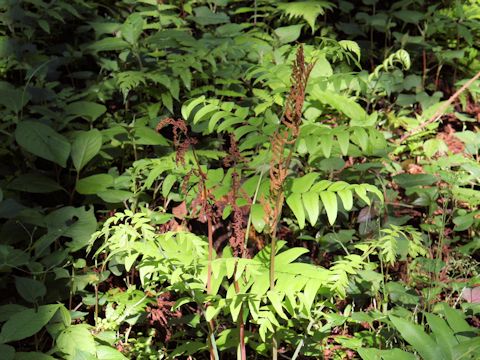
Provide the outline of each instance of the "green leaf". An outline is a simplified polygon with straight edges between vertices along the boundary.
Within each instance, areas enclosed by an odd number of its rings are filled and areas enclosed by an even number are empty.
[[[412,354],[399,349],[385,350],[376,349],[372,348],[361,348],[356,350],[360,356],[364,360],[417,360],[416,356]]]
[[[207,117],[208,115],[213,113],[219,109],[218,105],[214,104],[207,104],[197,111],[193,119],[193,124],[195,124]]]
[[[320,197],[326,211],[328,219],[330,224],[333,225],[336,219],[338,210],[337,198],[335,193],[333,192],[327,191],[323,191],[321,192],[320,193]]]
[[[325,11],[332,9],[333,4],[331,2],[322,0],[317,0],[313,1],[298,1],[287,3],[280,3],[277,5],[280,10],[284,11],[287,16],[291,19],[301,17],[308,23],[311,28],[313,34],[315,31],[315,22],[319,15],[325,14]]]
[[[427,174],[400,174],[393,177],[394,182],[403,188],[418,186],[424,186],[431,185],[437,182],[437,178],[433,175]]]
[[[320,146],[321,148],[325,158],[329,158],[330,157],[333,143],[333,137],[329,134],[325,135],[321,135],[319,140],[320,142]]]
[[[15,314],[4,324],[0,333],[0,343],[6,343],[24,339],[33,335],[40,331],[51,319],[62,305],[56,304],[52,305],[44,305],[39,307],[37,311],[34,309],[28,309]]]
[[[318,219],[319,214],[320,210],[319,203],[319,198],[318,193],[310,191],[302,194],[302,198],[305,210],[306,210],[310,224],[313,226],[315,225]]]
[[[16,89],[12,87],[0,87],[0,105],[4,106],[9,110],[13,112],[18,114],[25,106],[29,102],[30,98],[29,94],[21,89]]]
[[[108,174],[97,174],[81,179],[77,182],[76,189],[78,193],[86,195],[94,195],[98,193],[106,190],[114,184],[114,179],[112,175]]]
[[[91,235],[96,229],[97,223],[93,207],[87,210],[85,207],[76,208],[68,206],[54,211],[45,217],[45,222],[48,228],[48,231],[54,234],[60,229],[61,231],[61,235],[65,237],[69,237],[73,240],[66,244],[72,252],[81,249],[87,245]]]
[[[424,332],[422,326],[414,324],[407,320],[390,315],[389,318],[395,327],[400,333],[403,338],[421,355],[424,360],[447,360],[442,351],[432,338]]]
[[[131,191],[113,189],[110,189],[106,190],[97,192],[97,196],[101,198],[104,201],[108,203],[119,203],[124,201],[134,196],[134,195]]]
[[[45,285],[41,282],[37,280],[32,279],[23,277],[15,277],[15,285],[16,289],[21,296],[27,301],[31,303],[34,303],[46,295],[46,289]]]
[[[353,205],[353,195],[351,190],[349,189],[342,189],[344,190],[339,190],[337,193],[341,200],[342,200],[343,206],[346,211],[350,211],[352,209]]]
[[[13,190],[32,193],[48,193],[58,191],[63,189],[60,185],[53,180],[47,177],[40,174],[34,173],[28,174],[23,174],[19,176],[10,182],[7,186],[8,189]]]
[[[453,349],[453,355],[452,359],[459,360],[470,359],[475,360],[473,359],[478,359],[478,355],[480,352],[480,337],[477,337],[464,341],[457,345]]]
[[[297,247],[286,250],[280,253],[275,256],[275,264],[280,266],[281,265],[287,265],[291,263],[302,255],[309,252],[309,250],[305,248]]]
[[[171,174],[167,175],[162,184],[162,196],[166,198],[170,192],[172,190],[171,189],[177,180],[177,176],[173,175],[174,174]]]
[[[303,229],[305,225],[305,215],[301,194],[299,193],[293,193],[285,200],[297,219],[300,229]]]
[[[360,61],[361,57],[361,50],[359,45],[355,41],[347,40],[342,40],[337,43],[342,47],[342,48],[353,53],[357,56],[357,60]]]
[[[205,96],[200,96],[200,97],[189,101],[184,104],[181,109],[181,113],[184,120],[188,120],[190,116],[191,113],[195,107],[199,105],[205,101]]]
[[[230,22],[229,17],[225,13],[221,12],[213,12],[209,7],[201,6],[194,9],[195,16],[191,18],[197,23],[202,26],[221,24]]]
[[[73,142],[71,150],[71,155],[74,166],[78,173],[95,155],[99,154],[102,144],[102,135],[97,129],[93,129],[89,131],[84,131],[77,133]]]
[[[135,143],[138,145],[155,145],[168,146],[169,144],[167,140],[161,135],[153,129],[145,126],[135,126]]]
[[[263,206],[259,204],[253,204],[251,208],[251,215],[252,223],[256,231],[260,233],[262,232],[266,224],[265,219],[265,212]]]
[[[348,151],[350,143],[350,135],[348,131],[345,130],[337,133],[336,132],[336,137],[342,153],[342,155],[346,156],[348,153]]]
[[[78,355],[83,355],[82,353],[92,354],[92,355],[96,354],[96,348],[95,341],[89,329],[89,325],[83,324],[79,324],[70,326],[63,330],[59,335],[56,342],[56,346],[58,350],[65,354],[65,360],[76,360]]]
[[[125,49],[129,47],[129,43],[122,39],[115,37],[107,37],[90,44],[86,49],[92,52],[107,51],[119,51]]]
[[[206,310],[205,313],[205,318],[207,322],[213,319],[219,314],[222,309],[222,307],[218,306],[216,307],[212,305],[209,305]]]
[[[69,156],[71,147],[70,144],[66,138],[58,133],[50,127],[39,122],[29,121],[22,121],[17,126],[15,133],[15,137],[18,144],[31,153],[37,156],[56,163],[62,167],[66,167],[66,163]]]
[[[295,178],[292,183],[292,186],[291,191],[294,193],[303,193],[308,191],[311,187],[320,174],[317,173],[309,173],[299,178]]]
[[[121,28],[121,34],[124,39],[131,45],[135,45],[143,30],[144,23],[143,19],[139,13],[133,13],[128,16]]]
[[[99,118],[99,117],[105,113],[107,109],[104,105],[93,102],[87,101],[79,101],[68,104],[65,108],[65,111],[67,115],[79,117],[83,118],[92,122]]]
[[[303,25],[291,25],[289,26],[276,28],[274,31],[275,35],[279,38],[280,43],[284,44],[296,41],[300,36],[301,30],[303,27]]]
[[[283,310],[282,303],[282,302],[278,293],[274,291],[268,291],[267,293],[267,297],[270,301],[278,315],[282,318],[286,320],[290,320],[289,319]]]
[[[7,360],[13,360],[15,355],[15,348],[11,346],[3,344],[0,344],[0,353],[2,357],[2,359]]]
[[[364,109],[352,99],[346,96],[329,91],[325,91],[321,90],[317,85],[312,92],[312,97],[316,100],[320,101],[324,104],[332,107],[338,111],[344,114],[352,120],[362,123],[365,122],[368,116]]]
[[[444,303],[443,308],[447,322],[454,332],[456,337],[459,342],[468,341],[471,337],[476,336],[472,328],[465,319],[462,315],[459,310],[454,309]]]
[[[455,337],[453,332],[451,328],[447,324],[444,320],[437,316],[429,313],[425,313],[426,318],[429,326],[432,331],[438,345],[442,350],[445,355],[448,355],[448,359],[453,358],[453,347],[459,343]]]
[[[127,358],[119,351],[114,348],[110,347],[111,346],[99,345],[101,346],[97,346],[97,350],[96,355],[98,360],[127,360]]]

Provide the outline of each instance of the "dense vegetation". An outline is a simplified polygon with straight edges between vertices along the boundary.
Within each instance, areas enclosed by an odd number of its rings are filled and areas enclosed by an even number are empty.
[[[0,359],[7,359],[254,359],[479,359],[480,350],[480,182],[480,1],[378,0],[283,1],[269,0],[1,0],[0,5],[0,325]]]

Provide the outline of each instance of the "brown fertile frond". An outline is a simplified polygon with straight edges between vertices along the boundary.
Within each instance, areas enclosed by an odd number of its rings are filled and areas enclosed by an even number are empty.
[[[238,147],[238,143],[233,133],[230,134],[230,139],[229,154],[224,158],[223,162],[225,167],[229,167],[233,165],[244,161],[245,160],[242,156]]]
[[[271,215],[269,220],[270,230],[273,231],[276,226],[283,202],[284,197],[282,188],[285,180],[288,174],[293,149],[292,147],[298,138],[301,121],[302,110],[305,98],[305,91],[310,73],[314,65],[305,63],[303,47],[299,46],[292,69],[291,81],[292,83],[289,94],[286,100],[284,113],[280,122],[287,128],[279,128],[274,134],[271,139],[271,143],[272,157],[270,163],[270,183]],[[285,150],[289,144],[290,149],[287,156],[285,156]]]
[[[240,207],[237,203],[237,199],[240,186],[240,179],[238,174],[235,170],[232,175],[233,181],[232,188],[231,203],[233,210],[232,235],[229,240],[231,246],[235,256],[242,256],[242,257],[246,254],[245,251],[244,240],[245,242],[245,226],[246,224],[245,217]]]
[[[291,130],[293,139],[290,140],[289,143],[294,142],[298,135],[299,127],[301,123],[301,118],[305,95],[305,91],[309,76],[314,64],[305,64],[303,46],[300,45],[297,51],[296,59],[293,65],[291,79],[291,86],[289,95],[286,101],[284,115],[282,119],[282,123]]]
[[[180,119],[175,120],[171,118],[165,118],[158,123],[156,130],[158,132],[163,128],[168,125],[173,125],[174,144],[176,152],[176,160],[177,164],[185,165],[185,154],[189,147],[197,143],[196,139],[189,137],[188,133],[188,129],[186,124],[184,120]]]

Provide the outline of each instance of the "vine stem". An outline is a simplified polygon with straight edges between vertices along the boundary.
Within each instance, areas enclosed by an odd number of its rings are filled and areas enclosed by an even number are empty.
[[[478,79],[480,78],[480,70],[474,77],[469,80],[448,99],[435,113],[431,118],[417,127],[403,135],[401,138],[396,141],[397,145],[400,144],[413,135],[427,126],[435,122],[440,119],[450,105],[466,90]]]

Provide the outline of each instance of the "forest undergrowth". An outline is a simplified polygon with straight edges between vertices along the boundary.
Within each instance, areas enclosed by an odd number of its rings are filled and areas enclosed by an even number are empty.
[[[402,0],[386,2],[375,0],[308,0],[304,1],[244,0],[2,0],[0,10],[0,360],[253,359],[476,360],[480,353],[480,45],[480,0]]]

